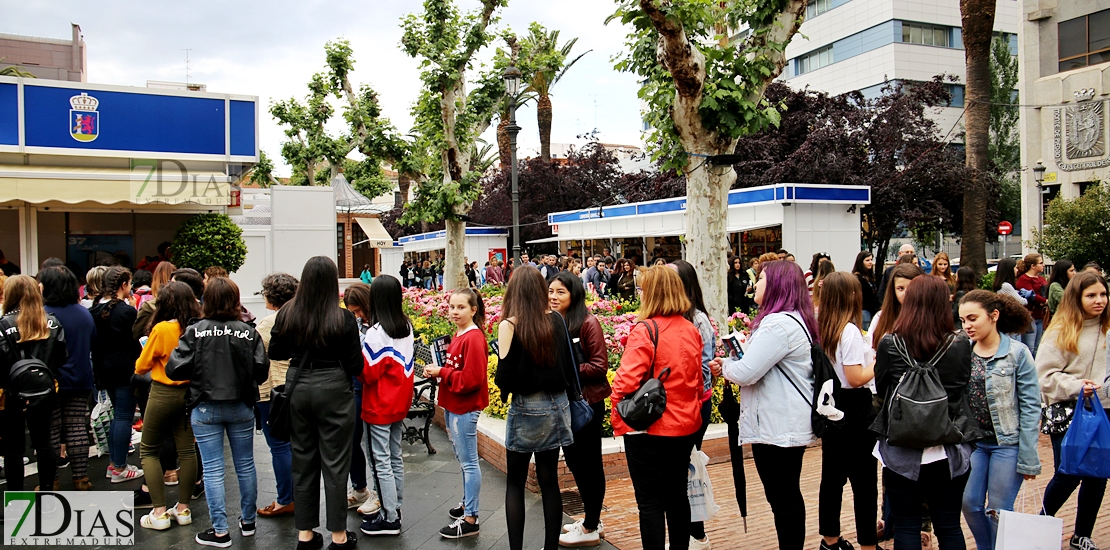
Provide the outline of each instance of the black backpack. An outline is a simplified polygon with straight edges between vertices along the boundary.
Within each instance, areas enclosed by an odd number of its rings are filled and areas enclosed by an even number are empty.
[[[830,360],[819,343],[813,342],[806,327],[796,318],[791,315],[786,315],[801,327],[810,344],[810,352],[814,378],[812,398],[807,397],[787,374],[778,363],[776,367],[810,406],[811,414],[811,427],[816,437],[824,437],[833,430],[838,430],[844,426],[844,412],[836,408],[841,396],[841,383]]]
[[[44,341],[37,342],[30,356],[7,334],[10,324],[5,320],[0,322],[0,330],[8,341],[13,351],[18,350],[20,359],[14,362],[10,367],[7,387],[5,392],[9,398],[16,397],[27,408],[34,407],[44,402],[55,393],[55,382],[53,374],[44,362],[36,357]],[[48,339],[47,350],[49,354],[52,344]],[[7,406],[11,406],[10,400]]]
[[[901,447],[922,449],[933,446],[958,443],[962,440],[963,435],[949,415],[948,396],[935,367],[950,347],[954,339],[952,333],[927,363],[922,363],[909,356],[904,339],[897,335],[893,335],[893,346],[909,367],[892,390],[886,404],[886,434],[889,444]]]

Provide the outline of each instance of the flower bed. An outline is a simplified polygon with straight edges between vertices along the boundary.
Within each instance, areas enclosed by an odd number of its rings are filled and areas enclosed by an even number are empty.
[[[448,299],[451,294],[415,288],[404,289],[403,308],[412,321],[415,335],[426,343],[436,338],[454,333],[456,327],[448,318]],[[611,382],[619,365],[629,333],[635,325],[638,304],[590,297],[587,301],[589,311],[597,317],[605,335],[609,361],[609,379]],[[486,313],[486,322],[483,328],[488,340],[493,341],[497,336],[497,327],[501,319],[503,287],[488,286],[481,289]],[[490,404],[484,412],[495,418],[505,418],[509,404],[502,402],[500,392],[494,383],[498,360],[496,354],[490,354],[488,371],[490,394]],[[750,319],[742,313],[735,313],[729,320],[729,330],[749,331]],[[720,401],[724,387],[722,380],[716,380],[713,393],[712,422],[721,422],[716,406]],[[613,435],[608,413],[603,422],[604,435]],[[718,338],[717,356],[725,355]],[[607,398],[607,410],[611,407]]]

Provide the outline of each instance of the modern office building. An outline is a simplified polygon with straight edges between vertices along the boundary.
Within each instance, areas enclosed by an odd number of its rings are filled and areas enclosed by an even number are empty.
[[[959,0],[810,0],[805,21],[787,48],[788,64],[781,78],[794,89],[808,88],[834,94],[860,90],[867,96],[878,96],[887,81],[927,81],[939,74],[955,75],[964,81],[965,67]],[[1012,52],[1017,54],[1017,38],[1021,7],[1018,0],[997,0],[995,31],[1010,36]],[[948,86],[953,96],[951,107],[943,109],[935,117],[945,133],[958,121],[964,100],[964,87],[960,82]]]
[[[1043,226],[1043,213],[1049,201],[1059,195],[1069,199],[1077,197],[1090,185],[1110,181],[1110,161],[1107,116],[1110,98],[1110,0],[1059,1],[1055,0],[1023,0],[1020,39],[1020,93],[1023,105],[1020,122],[1022,173],[1022,218],[1027,227]]]

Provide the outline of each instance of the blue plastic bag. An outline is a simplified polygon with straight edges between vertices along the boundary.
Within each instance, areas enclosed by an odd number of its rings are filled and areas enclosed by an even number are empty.
[[[1081,398],[1081,406],[1077,405],[1072,421],[1061,443],[1059,472],[1071,475],[1105,479],[1110,478],[1110,423],[1097,395]]]

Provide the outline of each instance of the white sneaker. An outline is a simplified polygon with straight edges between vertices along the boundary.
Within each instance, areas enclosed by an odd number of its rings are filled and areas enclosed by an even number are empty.
[[[566,547],[592,547],[599,546],[601,541],[599,533],[597,530],[587,533],[583,527],[581,522],[577,522],[564,527],[567,531],[559,536],[559,545]]]
[[[689,550],[711,550],[711,545],[707,535],[704,540],[705,541],[701,541],[691,536],[689,546]]]
[[[179,526],[184,526],[192,524],[191,509],[187,509],[183,511],[177,511],[177,503],[174,506],[168,509],[168,513],[174,518]]]
[[[137,479],[144,476],[144,471],[129,463],[125,469],[121,470],[116,470],[109,465],[111,482],[114,483],[120,483]]]
[[[370,498],[371,492],[367,489],[360,491],[356,491],[351,488],[348,492],[347,500],[348,504],[348,509],[357,508]]]
[[[380,500],[377,495],[371,493],[370,497],[365,500],[365,502],[358,506],[357,512],[362,516],[377,514],[381,509]]]
[[[140,518],[140,525],[145,528],[156,530],[165,530],[171,528],[171,516],[169,512],[165,512],[159,516],[154,516],[153,511],[151,513],[144,515]]]
[[[565,533],[569,532],[572,527],[577,525],[581,529],[584,523],[584,518],[578,520],[571,524],[564,524],[562,527],[562,532]],[[596,531],[601,538],[605,538],[605,530],[603,522],[599,520],[598,525]]]

